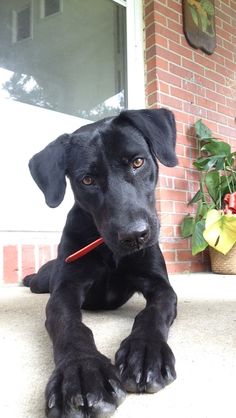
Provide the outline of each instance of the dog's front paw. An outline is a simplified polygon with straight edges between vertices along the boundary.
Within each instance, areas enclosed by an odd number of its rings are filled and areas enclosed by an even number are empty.
[[[125,389],[129,392],[142,392],[155,393],[168,384],[175,380],[176,376],[175,367],[175,359],[173,354],[167,343],[165,341],[152,338],[146,338],[132,337],[132,335],[123,341],[116,355],[116,365],[120,371],[121,379]]]
[[[64,362],[55,369],[47,385],[45,394],[46,398],[46,415],[50,418],[101,418],[110,417],[113,413],[118,405],[125,399],[125,393],[122,387],[115,368],[106,357],[99,355],[95,356],[87,356],[77,360]]]

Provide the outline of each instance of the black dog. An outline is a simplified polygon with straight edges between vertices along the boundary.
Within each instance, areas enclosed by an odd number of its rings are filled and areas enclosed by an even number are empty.
[[[76,202],[68,214],[58,251],[58,257],[41,268],[37,274],[26,277],[23,283],[36,293],[50,292],[51,296],[46,309],[46,327],[53,342],[56,367],[46,388],[46,413],[49,418],[109,417],[126,396],[124,390],[131,392],[156,392],[175,379],[174,356],[167,343],[168,331],[176,315],[176,296],[169,283],[165,263],[158,244],[159,224],[155,208],[155,190],[158,174],[157,157],[165,166],[175,166],[177,162],[175,151],[176,131],[173,113],[165,109],[124,111],[117,117],[105,119],[83,127],[71,134],[62,135],[31,159],[30,171],[39,188],[43,191],[47,204],[51,207],[56,207],[62,202],[66,187],[65,175],[69,178]],[[146,299],[146,307],[135,319],[131,334],[122,342],[115,359],[116,367],[97,350],[91,330],[81,322],[81,309],[114,309],[124,304],[136,292],[141,292]],[[104,238],[104,243],[85,256],[71,263],[65,262],[66,257],[100,237]]]

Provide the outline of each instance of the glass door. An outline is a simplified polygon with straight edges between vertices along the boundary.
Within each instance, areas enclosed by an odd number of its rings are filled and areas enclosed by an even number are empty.
[[[1,147],[1,191],[2,195],[1,204],[0,230],[15,231],[47,231],[60,230],[65,220],[65,215],[72,202],[72,196],[69,192],[61,207],[54,211],[45,206],[43,197],[30,177],[28,170],[28,159],[63,132],[71,132],[86,123],[111,115],[119,113],[128,103],[127,74],[127,25],[125,1],[95,0],[1,0],[0,5],[0,75]]]

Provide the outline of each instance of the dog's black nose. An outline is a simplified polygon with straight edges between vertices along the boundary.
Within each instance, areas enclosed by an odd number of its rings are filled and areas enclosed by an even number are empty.
[[[136,226],[136,228],[134,228],[128,231],[120,232],[118,235],[120,245],[125,248],[130,249],[141,249],[148,240],[150,235],[150,232],[146,224],[141,224]]]

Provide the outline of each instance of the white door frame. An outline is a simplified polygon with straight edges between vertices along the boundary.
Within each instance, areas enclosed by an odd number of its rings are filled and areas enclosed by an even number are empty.
[[[143,33],[144,29],[143,18],[143,0],[112,0],[115,2],[127,8],[126,18],[127,28],[127,76],[128,84],[128,108],[145,108],[145,88],[144,65],[144,42]]]

